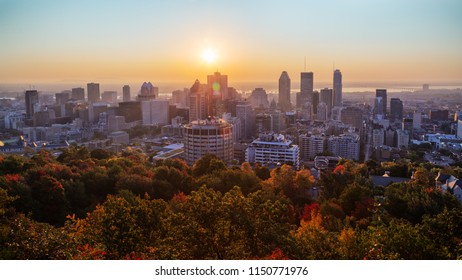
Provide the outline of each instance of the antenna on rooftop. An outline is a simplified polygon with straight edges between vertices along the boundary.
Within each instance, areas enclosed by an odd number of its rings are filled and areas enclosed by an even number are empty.
[[[304,72],[306,72],[306,55],[304,58]]]

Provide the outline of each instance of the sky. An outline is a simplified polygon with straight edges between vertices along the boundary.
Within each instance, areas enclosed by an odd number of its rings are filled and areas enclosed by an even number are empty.
[[[427,83],[462,83],[462,0],[313,0],[166,0],[162,1],[134,0],[60,0],[0,0],[0,83],[67,83],[145,81],[191,85],[196,78],[205,82],[207,75],[217,70],[229,76],[229,83],[277,81],[282,71],[287,71],[295,84],[299,82],[299,72],[314,71],[315,83],[332,81],[333,67],[342,70],[344,83],[404,82]],[[209,63],[201,56],[207,48],[213,50],[217,59]]]

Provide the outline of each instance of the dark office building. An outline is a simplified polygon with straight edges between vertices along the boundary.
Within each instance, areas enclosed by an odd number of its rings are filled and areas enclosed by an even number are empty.
[[[387,90],[385,89],[376,89],[376,97],[381,97],[382,99],[382,104],[383,108],[382,111],[384,116],[388,115],[387,114]]]
[[[448,110],[431,110],[429,115],[430,115],[431,122],[432,121],[448,121],[449,117],[449,113]]]
[[[35,104],[39,103],[38,91],[36,90],[27,90],[25,93],[26,113],[26,119],[32,119],[33,116],[35,112],[34,109]]]
[[[402,101],[398,98],[391,98],[390,103],[390,119],[393,120],[402,120],[403,116],[403,105]]]
[[[119,116],[123,116],[125,117],[125,121],[128,123],[136,121],[141,121],[142,119],[141,105],[140,101],[130,101],[126,102],[121,102],[119,103],[118,114]]]

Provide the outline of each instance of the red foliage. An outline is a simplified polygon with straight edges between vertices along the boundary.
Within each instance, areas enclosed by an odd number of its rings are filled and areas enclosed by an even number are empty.
[[[342,165],[338,165],[333,171],[334,174],[345,174],[345,170],[346,171],[344,166]]]
[[[15,183],[20,182],[21,178],[21,175],[19,174],[8,174],[4,176],[6,177],[5,178],[8,183]]]
[[[73,259],[80,260],[104,260],[107,253],[103,250],[93,248],[91,245],[87,244],[83,245],[85,246],[78,246],[77,250],[78,250],[77,256],[73,256]]]
[[[374,206],[374,199],[369,197],[366,197],[360,200],[355,203],[355,209],[352,214],[354,216],[358,218],[364,218],[369,216]]]
[[[320,211],[320,205],[317,203],[313,203],[309,205],[305,205],[301,216],[301,220],[305,220],[306,221],[311,220],[312,214],[313,214]]]
[[[140,254],[142,255],[135,253],[137,252],[131,252],[131,253],[125,256],[125,260],[143,260],[145,259],[143,254]]]
[[[261,259],[265,260],[289,260],[288,256],[284,254],[284,252],[279,248],[277,248],[273,250],[271,254],[266,256]]]

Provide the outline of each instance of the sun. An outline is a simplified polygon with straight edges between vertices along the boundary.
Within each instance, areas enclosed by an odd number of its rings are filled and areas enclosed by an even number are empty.
[[[208,48],[209,49],[205,49],[202,54],[202,58],[205,59],[203,60],[209,64],[213,63],[215,62],[217,58],[217,55],[214,49]]]

